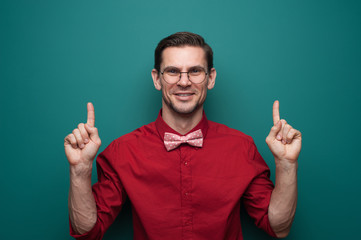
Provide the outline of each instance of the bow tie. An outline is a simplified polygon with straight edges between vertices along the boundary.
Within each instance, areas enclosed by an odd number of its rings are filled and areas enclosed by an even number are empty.
[[[198,147],[202,147],[203,143],[203,137],[201,129],[198,130],[190,133],[185,136],[180,136],[176,134],[166,132],[164,136],[164,143],[167,150],[168,151],[170,151],[176,148],[181,144],[183,143],[187,143],[190,145]]]

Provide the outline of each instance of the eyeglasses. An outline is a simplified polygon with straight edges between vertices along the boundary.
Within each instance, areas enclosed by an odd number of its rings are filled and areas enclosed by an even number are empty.
[[[205,81],[206,77],[208,74],[203,67],[195,67],[191,68],[188,72],[182,72],[178,69],[174,67],[168,67],[162,72],[161,73],[163,77],[164,80],[169,84],[174,84],[178,82],[181,78],[181,74],[183,73],[187,73],[188,80],[195,84],[199,84]]]

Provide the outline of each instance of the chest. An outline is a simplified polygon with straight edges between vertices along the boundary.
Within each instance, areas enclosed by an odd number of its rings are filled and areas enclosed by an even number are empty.
[[[164,151],[164,146],[153,145],[147,147],[145,145],[142,152],[136,152],[132,149],[129,149],[128,158],[119,170],[118,168],[120,178],[129,197],[133,202],[143,198],[155,204],[161,203],[165,205],[171,204],[180,206],[188,202],[192,202],[192,204],[215,209],[229,205],[230,209],[241,197],[254,176],[254,170],[250,164],[247,150],[243,151],[237,146],[229,146],[225,148],[210,147],[205,149],[200,149],[183,144],[178,148],[170,152]]]

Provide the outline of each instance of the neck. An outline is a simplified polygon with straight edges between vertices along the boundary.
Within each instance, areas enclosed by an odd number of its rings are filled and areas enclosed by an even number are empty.
[[[162,117],[165,122],[173,129],[179,133],[183,135],[187,133],[191,130],[201,121],[203,114],[203,106],[200,107],[193,112],[189,114],[182,114],[175,112],[171,109],[170,109],[164,104],[163,103],[162,113]]]

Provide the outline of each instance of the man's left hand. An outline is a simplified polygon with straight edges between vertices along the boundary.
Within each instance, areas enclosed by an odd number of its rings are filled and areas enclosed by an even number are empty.
[[[272,127],[270,132],[266,139],[266,142],[275,158],[276,162],[285,160],[290,163],[296,163],[301,149],[301,145],[302,137],[301,132],[295,129],[290,125],[283,119],[280,120],[279,107],[279,102],[280,101],[276,100],[273,105],[273,118],[274,126]]]

